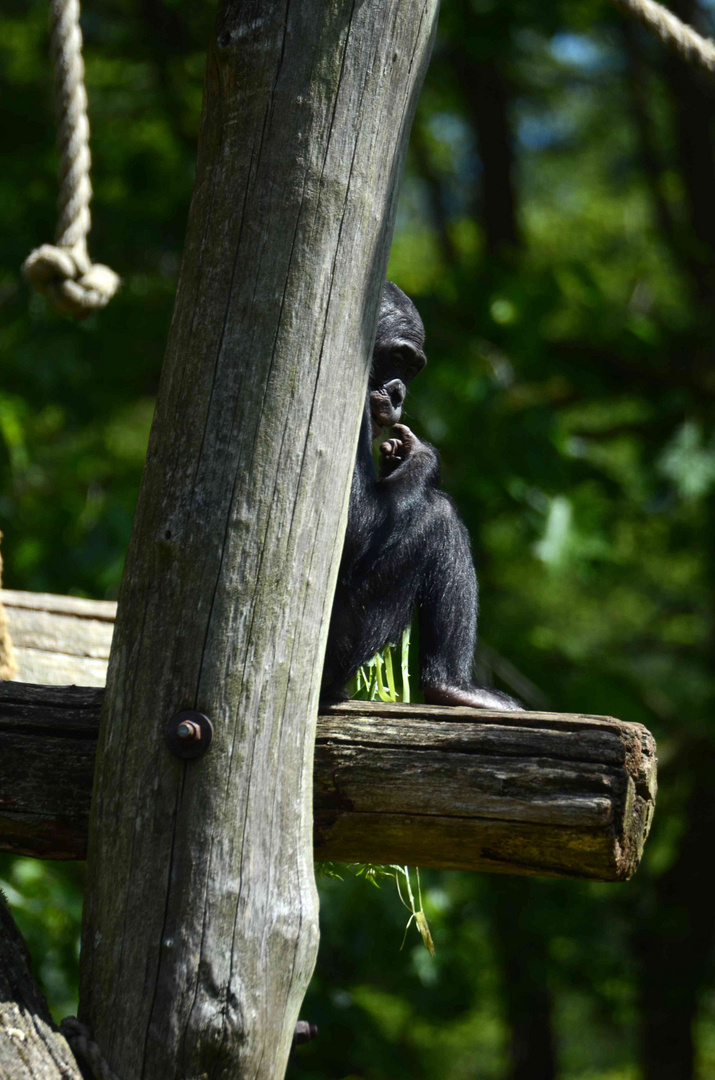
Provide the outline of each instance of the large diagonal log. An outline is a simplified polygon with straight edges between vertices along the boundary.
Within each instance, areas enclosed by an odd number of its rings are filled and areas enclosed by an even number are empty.
[[[654,741],[644,727],[601,717],[539,713],[488,713],[465,709],[350,702],[318,717],[314,773],[315,857],[326,860],[377,862],[612,880],[626,880],[637,867],[653,813],[656,763]],[[48,858],[83,858],[85,851],[90,798],[102,689],[0,685],[0,848]]]
[[[196,173],[176,301],[120,595],[102,713],[90,825],[80,973],[80,1020],[87,1022],[112,1069],[126,1080],[209,1077],[213,1080],[278,1080],[283,1075],[302,998],[312,973],[318,942],[318,910],[312,863],[312,762],[318,692],[332,597],[343,540],[351,476],[404,154],[436,24],[437,0],[220,0],[208,54]],[[189,707],[209,716],[216,734],[209,754],[190,764],[171,756],[164,741],[167,718]]]

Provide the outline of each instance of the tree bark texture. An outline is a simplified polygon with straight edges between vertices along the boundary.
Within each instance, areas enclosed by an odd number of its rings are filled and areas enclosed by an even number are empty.
[[[173,321],[118,608],[99,742],[88,850],[89,868],[83,932],[80,1013],[114,1070],[127,1080],[276,1078],[283,1075],[298,1010],[315,961],[319,929],[312,865],[312,763],[318,688],[360,418],[405,146],[436,23],[437,0],[222,1],[208,59],[196,178]],[[164,739],[168,718],[187,706],[208,714],[215,727],[214,743],[205,758],[186,764],[171,756]]]
[[[656,779],[655,746],[646,729],[607,718],[541,713],[503,714],[427,706],[353,702],[335,707],[318,719],[314,772],[315,856],[323,860],[394,863],[533,875],[557,875],[609,881],[629,878],[637,867],[653,813]],[[101,689],[33,687],[15,684],[0,687],[0,848],[46,858],[83,858],[85,853]]]
[[[23,940],[13,920],[4,897],[0,893],[0,1079],[5,1080],[82,1080],[73,1055],[63,1036],[54,1026],[44,997],[33,980],[28,953]]]

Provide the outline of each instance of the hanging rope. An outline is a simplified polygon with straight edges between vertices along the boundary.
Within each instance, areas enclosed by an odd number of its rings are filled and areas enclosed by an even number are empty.
[[[656,32],[666,46],[677,52],[682,58],[691,63],[696,63],[704,67],[711,73],[715,73],[715,42],[703,37],[666,8],[653,0],[614,0],[620,6],[646,26]]]
[[[55,245],[45,244],[33,251],[23,265],[23,273],[35,288],[47,294],[60,310],[80,319],[105,306],[119,287],[120,279],[110,268],[101,264],[92,264],[88,254],[87,239],[91,224],[89,205],[91,200],[89,133],[81,31],[79,23],[79,0],[51,0],[51,52],[55,68],[55,87],[58,118],[58,139],[61,156],[59,175],[60,191],[58,202],[59,214]]]

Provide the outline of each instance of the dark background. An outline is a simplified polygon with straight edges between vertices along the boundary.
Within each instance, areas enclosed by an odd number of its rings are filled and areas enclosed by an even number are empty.
[[[378,890],[352,877],[322,881],[322,947],[303,1016],[321,1025],[320,1038],[293,1058],[291,1077],[385,1080],[687,1080],[715,1073],[714,910],[710,871],[715,805],[715,574],[714,155],[715,83],[666,54],[659,42],[598,0],[444,0],[437,46],[414,129],[389,275],[416,299],[427,326],[429,364],[408,398],[407,422],[441,449],[444,481],[470,526],[482,588],[482,634],[496,669],[556,710],[602,713],[647,724],[660,741],[661,789],[653,834],[635,880],[614,886],[450,873],[423,874],[424,898],[438,952],[431,960],[412,927],[400,952],[406,914],[389,879]],[[117,593],[173,302],[193,173],[205,50],[215,13],[213,0],[87,0],[83,14],[96,194],[90,251],[123,275],[124,288],[104,312],[78,326],[56,314],[20,280],[19,265],[33,247],[53,237],[57,171],[45,0],[5,0],[0,21],[0,86],[5,134],[0,147],[0,508],[7,587],[110,598]],[[74,1009],[82,869],[2,857],[0,876],[57,1017]],[[715,30],[713,5],[678,0],[677,13],[709,35]]]

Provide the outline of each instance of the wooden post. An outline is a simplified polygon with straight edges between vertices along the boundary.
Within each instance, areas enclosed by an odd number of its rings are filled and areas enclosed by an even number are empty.
[[[99,742],[89,840],[89,868],[83,932],[80,1012],[113,1069],[126,1080],[211,1076],[212,1080],[269,1080],[283,1075],[300,1006],[314,963],[319,932],[312,862],[311,770],[318,686],[380,290],[383,281],[405,146],[436,23],[437,0],[248,0],[240,5],[223,0],[209,51],[196,179],[175,311],[120,598]],[[164,738],[168,720],[183,708],[197,708],[212,720],[216,738],[204,758],[186,763],[171,755]]]

